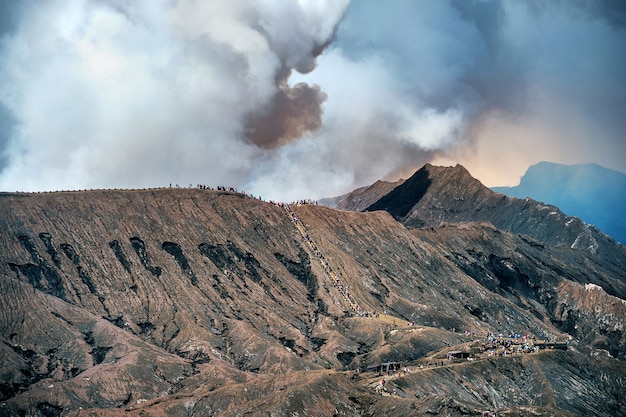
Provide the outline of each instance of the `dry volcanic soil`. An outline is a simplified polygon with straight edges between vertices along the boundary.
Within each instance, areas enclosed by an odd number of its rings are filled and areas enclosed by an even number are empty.
[[[341,210],[310,203],[287,205],[267,202],[233,190],[167,189],[0,194],[0,416],[482,416],[489,413],[500,416],[626,416],[626,250],[598,230],[537,201],[510,199],[482,188],[460,167],[444,169],[427,166],[413,178],[393,184],[379,183],[333,201]]]

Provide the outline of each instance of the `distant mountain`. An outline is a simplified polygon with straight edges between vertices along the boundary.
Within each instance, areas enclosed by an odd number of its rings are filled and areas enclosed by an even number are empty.
[[[541,162],[530,167],[522,178],[519,185],[512,187],[495,187],[491,190],[513,197],[523,198],[527,196],[536,200],[557,206],[566,214],[577,217],[611,235],[619,242],[626,243],[626,174],[611,170],[595,164],[565,165],[547,162]]]

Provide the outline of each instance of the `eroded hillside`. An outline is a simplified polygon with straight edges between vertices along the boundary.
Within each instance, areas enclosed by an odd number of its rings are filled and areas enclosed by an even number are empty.
[[[388,415],[393,408],[396,415],[434,414],[463,415],[489,409],[520,416],[528,412],[584,415],[584,404],[601,404],[599,415],[614,415],[624,401],[626,342],[623,270],[578,255],[574,249],[549,247],[528,237],[502,232],[489,224],[469,223],[421,230],[407,228],[385,212],[362,213],[338,211],[314,205],[293,206],[293,213],[304,227],[304,235],[285,208],[232,192],[188,189],[139,190],[0,195],[0,322],[1,414],[12,415],[255,415]],[[547,351],[509,358],[481,359],[463,364],[448,363],[445,352],[489,335],[515,332],[547,340],[568,341],[567,352]],[[407,366],[412,372],[391,378],[384,396],[375,392],[377,374],[358,371],[390,360]],[[577,401],[563,401],[575,380]],[[443,366],[418,368],[428,357]]]

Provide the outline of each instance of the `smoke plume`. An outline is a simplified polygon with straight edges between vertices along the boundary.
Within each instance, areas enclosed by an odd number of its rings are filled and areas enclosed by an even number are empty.
[[[247,122],[247,138],[258,146],[268,149],[277,147],[302,137],[305,132],[318,130],[322,125],[322,105],[327,97],[317,85],[311,86],[305,83],[299,83],[292,87],[282,81],[267,110],[260,110],[249,118]]]
[[[626,88],[622,78],[626,71],[626,5],[612,0],[463,0],[333,1],[297,0],[278,2],[267,0],[202,1],[198,0],[52,0],[45,2],[0,2],[0,190],[45,190],[202,184],[235,186],[266,198],[287,199],[336,195],[383,178],[390,179],[409,174],[425,162],[462,164],[488,185],[514,184],[530,164],[544,159],[564,163],[594,162],[625,172]]]
[[[103,187],[137,187],[197,183],[240,185],[265,148],[273,148],[297,139],[303,133],[320,128],[324,93],[313,85],[290,86],[285,82],[292,71],[308,72],[315,68],[315,59],[329,42],[348,4],[344,2],[295,1],[283,2],[238,0],[234,1],[165,0],[137,1],[54,0],[41,4],[5,5],[7,21],[2,23],[0,50],[0,120],[2,127],[0,188],[7,190],[30,190]]]

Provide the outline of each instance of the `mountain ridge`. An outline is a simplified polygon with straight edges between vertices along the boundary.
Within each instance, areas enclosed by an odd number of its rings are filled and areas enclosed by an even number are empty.
[[[366,208],[398,186],[402,184],[405,180],[401,179],[395,182],[391,182],[379,180],[369,186],[358,188],[346,194],[337,197],[321,199],[319,200],[319,204],[338,210],[343,210],[362,211]]]
[[[589,404],[597,405],[600,415],[619,415],[620,383],[625,377],[626,339],[623,331],[626,318],[623,257],[610,264],[603,262],[597,253],[550,246],[530,237],[501,230],[486,222],[447,223],[425,228],[407,228],[385,211],[357,212],[335,210],[311,204],[287,206],[264,202],[236,192],[189,189],[0,194],[0,353],[2,413],[9,415],[113,416],[118,415],[237,415],[248,411],[255,415],[389,415],[413,415],[436,410],[442,415],[465,415],[493,408],[510,415],[544,414],[583,415]],[[568,351],[544,351],[521,356],[484,358],[462,364],[447,362],[447,351],[472,348],[478,354],[487,334],[508,334],[517,332],[532,335],[538,339],[568,341]],[[410,374],[390,377],[385,396],[374,391],[381,378],[371,372],[355,372],[386,362],[400,362],[411,368]],[[572,381],[582,381],[585,391],[573,396]],[[365,315],[356,314],[351,299],[362,308]],[[567,404],[553,397],[573,397]],[[299,230],[292,216],[296,216],[304,229]],[[602,369],[604,380],[593,377]]]
[[[601,247],[607,251],[606,255],[611,256],[614,252],[614,240],[594,226],[587,225],[577,217],[567,216],[554,206],[544,204],[528,198],[524,199],[510,198],[502,194],[491,191],[476,179],[461,165],[453,167],[435,167],[427,163],[411,177],[369,206],[362,211],[385,210],[408,227],[430,227],[449,222],[487,221],[504,230],[528,235],[546,244],[553,246],[568,246],[597,253]],[[361,209],[361,206],[346,206],[348,210]],[[343,197],[347,202],[351,197]]]

